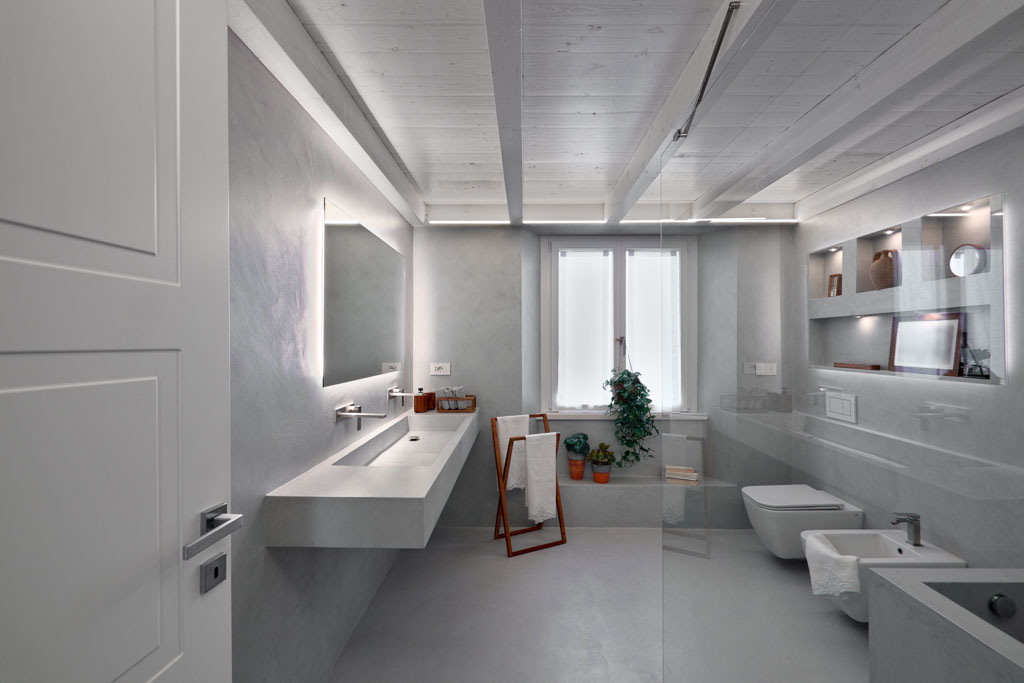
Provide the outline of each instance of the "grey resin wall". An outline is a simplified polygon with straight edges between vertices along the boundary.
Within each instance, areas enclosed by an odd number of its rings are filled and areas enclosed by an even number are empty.
[[[710,414],[717,476],[741,485],[760,483],[808,483],[832,492],[866,509],[866,527],[887,528],[893,511],[908,510],[923,514],[923,536],[978,566],[1020,566],[1024,561],[1024,422],[1020,420],[1024,389],[1017,372],[1024,362],[1024,296],[1024,247],[1016,231],[1024,200],[1024,129],[1019,129],[801,223],[795,230],[780,228],[776,236],[750,233],[764,228],[737,229],[701,237],[701,409]],[[807,254],[861,235],[916,219],[926,213],[1000,192],[1004,195],[1004,235],[1006,385],[991,385],[808,367]],[[786,387],[796,409],[792,413],[777,409],[728,410],[720,399],[733,385],[739,393],[752,385],[772,392]],[[814,392],[822,384],[858,395],[858,422],[855,426],[825,418],[822,397]],[[742,361],[766,360],[773,352],[781,355],[777,381],[741,375]],[[965,422],[915,417],[928,401],[970,409]],[[715,526],[726,526],[729,515],[718,515]],[[736,523],[747,522],[740,507]]]
[[[798,443],[794,453],[809,453],[796,474],[865,505],[869,526],[887,526],[892,510],[913,510],[923,514],[923,536],[964,557],[974,566],[1020,566],[1024,559],[1024,424],[1021,419],[1024,393],[1019,371],[1024,363],[1024,246],[1017,231],[1024,206],[1024,129],[1019,129],[801,223],[796,231],[792,265],[793,296],[788,328],[792,330],[791,356],[794,382],[798,392],[811,390],[818,384],[837,386],[858,395],[859,423],[853,428],[837,428],[830,440],[894,460],[903,467],[894,468],[833,449],[822,449]],[[807,359],[806,285],[801,278],[803,256],[808,252],[867,232],[908,221],[933,211],[996,193],[1004,193],[1005,340],[1007,385],[994,386],[808,368]],[[970,408],[966,423],[913,417],[927,401]],[[808,413],[821,415],[821,406],[806,398],[799,406]]]
[[[494,522],[496,486],[490,418],[499,415],[512,415],[535,410],[539,378],[539,330],[539,242],[535,236],[519,228],[487,226],[428,227],[415,232],[414,267],[416,274],[416,292],[414,302],[414,387],[434,388],[448,384],[465,386],[466,392],[478,394],[478,410],[481,414],[479,435],[453,491],[439,524],[461,526],[486,526]],[[451,362],[452,376],[429,376],[428,365],[432,361]]]
[[[789,248],[791,228],[784,226],[747,226],[727,228],[699,237],[699,411],[709,414],[707,436],[714,477],[736,485],[715,491],[712,499],[714,526],[720,528],[749,527],[740,495],[742,486],[790,483],[791,473],[788,463],[764,452],[759,443],[748,443],[740,419],[746,410],[759,413],[770,411],[785,389],[789,394],[788,367],[783,349],[783,311],[785,304],[784,255]],[[743,362],[777,363],[777,375],[770,376],[743,374]],[[757,407],[746,409],[740,407],[743,401],[755,401]]]
[[[261,535],[260,511],[265,494],[314,465],[356,437],[353,422],[335,423],[332,408],[351,399],[375,413],[384,407],[387,384],[398,381],[394,375],[357,381],[324,389],[321,385],[319,342],[321,202],[326,195],[406,256],[406,282],[411,284],[411,229],[251,53],[232,33],[229,50],[230,85],[232,508],[246,516],[246,525],[232,540],[234,676],[237,681],[323,681],[398,553],[385,550],[272,549],[264,546]],[[407,330],[411,320],[411,306],[407,306]],[[407,342],[406,364],[412,360]]]

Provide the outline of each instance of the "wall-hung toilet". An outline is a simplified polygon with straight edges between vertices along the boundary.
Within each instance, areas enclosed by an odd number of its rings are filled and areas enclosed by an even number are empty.
[[[862,510],[830,494],[805,485],[771,485],[767,486],[748,486],[741,489],[745,508],[754,530],[764,545],[777,556],[784,559],[803,558],[804,553],[801,541],[801,532],[807,530],[861,529],[863,521]]]

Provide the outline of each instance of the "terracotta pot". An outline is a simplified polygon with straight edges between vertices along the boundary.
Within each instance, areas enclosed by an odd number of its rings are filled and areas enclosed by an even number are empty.
[[[609,483],[611,465],[592,465],[592,472],[594,483]]]
[[[875,289],[877,290],[894,287],[897,277],[897,252],[894,250],[882,250],[875,253],[871,264],[869,268],[869,277]]]
[[[584,459],[574,459],[570,458],[569,463],[570,477],[574,480],[582,480],[584,475],[585,461]]]

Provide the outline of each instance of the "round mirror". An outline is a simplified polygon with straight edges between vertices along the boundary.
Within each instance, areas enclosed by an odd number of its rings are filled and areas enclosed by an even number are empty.
[[[984,247],[974,244],[963,244],[956,248],[950,256],[948,265],[950,270],[955,276],[960,277],[977,273],[984,270],[986,262],[986,251]]]

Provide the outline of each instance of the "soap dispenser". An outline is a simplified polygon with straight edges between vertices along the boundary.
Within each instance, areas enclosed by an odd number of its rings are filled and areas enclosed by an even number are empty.
[[[428,411],[428,398],[426,394],[424,394],[423,388],[418,388],[417,392],[414,396],[414,413],[424,413]]]

